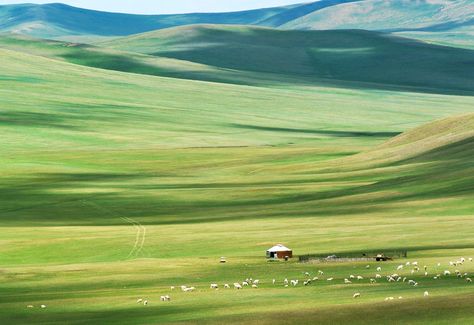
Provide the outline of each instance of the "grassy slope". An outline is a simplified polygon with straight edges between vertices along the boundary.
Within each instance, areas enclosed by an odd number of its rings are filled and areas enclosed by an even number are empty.
[[[244,71],[258,73],[275,73],[301,79],[307,82],[315,84],[327,82],[337,85],[351,86],[351,81],[356,87],[417,89],[423,91],[455,93],[474,90],[473,75],[474,52],[468,50],[436,46],[367,31],[280,31],[272,29],[228,26],[211,26],[205,25],[163,30],[118,39],[100,44],[105,47],[194,62],[211,66],[227,71]]]
[[[285,242],[298,254],[409,247],[411,257],[433,269],[438,261],[444,264],[462,255],[473,256],[472,237],[472,156],[473,115],[466,115],[412,131],[382,145],[391,136],[434,119],[472,111],[472,97],[314,87],[272,89],[176,80],[93,69],[7,50],[0,50],[3,63],[0,79],[0,137],[1,203],[0,318],[9,323],[108,323],[139,324],[178,321],[273,322],[298,319],[302,322],[365,322],[366,312],[378,308],[386,296],[405,296],[388,314],[366,316],[383,323],[396,319],[428,324],[473,323],[469,310],[473,289],[454,276],[437,282],[414,274],[421,287],[382,283],[371,287],[366,281],[349,287],[339,284],[351,273],[372,276],[374,265],[367,271],[365,263],[316,265],[289,263],[265,263],[261,253],[275,242]],[[323,281],[310,288],[286,289],[269,285],[270,278],[301,278],[304,271],[315,272],[318,268],[337,278],[334,283]],[[216,292],[207,289],[210,282],[232,283],[250,276],[266,281],[259,290]],[[169,291],[169,285],[197,285],[195,296]],[[138,228],[121,218],[130,218],[144,225],[137,239],[139,250],[133,250]],[[170,305],[158,304],[159,295],[170,293],[174,299]],[[134,303],[140,295],[151,299],[148,310]],[[48,304],[47,310],[25,309],[27,304]],[[398,261],[384,265],[383,275],[394,271]],[[219,265],[215,259],[223,255],[229,258],[228,265]],[[356,290],[364,294],[359,302],[350,298]],[[426,289],[433,295],[428,302],[420,297]],[[473,264],[466,264],[461,271],[474,273]],[[387,160],[379,157],[386,151],[396,158]],[[449,126],[452,131],[430,135]]]

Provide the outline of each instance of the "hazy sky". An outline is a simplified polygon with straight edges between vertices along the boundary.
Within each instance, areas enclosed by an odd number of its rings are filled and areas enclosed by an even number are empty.
[[[39,0],[0,0],[0,5],[6,4],[29,3],[45,3],[60,2],[78,7],[106,11],[134,13],[147,14],[179,13],[194,12],[214,12],[233,11],[286,5],[297,3],[311,2],[311,0],[162,0],[90,0],[51,0],[47,1]]]

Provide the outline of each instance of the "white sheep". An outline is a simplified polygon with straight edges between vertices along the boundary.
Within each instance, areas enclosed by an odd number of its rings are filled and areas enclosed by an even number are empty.
[[[242,289],[242,286],[238,283],[234,283],[234,288],[237,289]]]
[[[403,265],[399,265],[397,268],[397,270],[402,270],[404,266]]]
[[[472,279],[470,278],[466,278],[466,280],[468,283],[472,283]]]
[[[383,277],[379,274],[376,274],[375,277],[376,279],[380,279]]]
[[[273,286],[275,284],[276,280],[274,278],[272,281]]]
[[[318,270],[318,274],[321,275],[325,274],[324,273],[322,270]]]
[[[376,283],[376,280],[372,278],[370,279],[370,283],[373,283],[371,284]]]
[[[355,276],[351,274],[350,277],[350,279],[355,279]]]
[[[344,283],[347,284],[351,284],[352,283],[349,279],[345,278],[347,279],[344,279]]]
[[[137,298],[137,302],[138,304],[143,302],[143,299],[139,298],[138,300]]]
[[[424,292],[424,297],[428,297],[429,296],[429,292],[427,291]]]
[[[284,280],[284,284],[287,285],[289,281],[288,280],[286,277]]]
[[[364,278],[362,276],[358,275],[357,278],[357,280],[363,280]]]
[[[47,306],[43,304],[39,307],[43,309],[46,308],[47,308]]]
[[[327,281],[333,281],[334,278],[330,277],[332,278],[327,278]]]
[[[370,265],[366,265],[366,269],[369,269],[370,267]]]
[[[379,266],[380,267],[377,267],[376,271],[379,272],[383,271],[381,270],[383,269]]]
[[[361,294],[359,293],[355,293],[353,296],[353,298],[360,298]]]
[[[246,281],[244,281],[243,283],[242,281],[242,286],[247,286],[250,284]]]
[[[170,289],[173,290],[176,288],[173,286],[171,286]]]
[[[255,285],[258,285],[260,281],[260,280],[257,279],[253,281],[254,286]]]
[[[388,301],[394,300],[394,297],[388,297],[383,300]]]
[[[252,288],[257,288],[259,287],[255,284],[252,284]]]
[[[473,258],[471,258],[467,259],[471,262],[473,262]]]
[[[34,306],[32,305],[27,305],[27,308],[34,308]]]
[[[143,305],[146,306],[148,305],[148,300],[144,300]]]
[[[210,285],[210,288],[213,289],[218,289],[218,284],[214,284],[214,283]]]
[[[414,262],[412,262],[413,267],[414,266],[417,266],[418,264],[418,262],[416,261]]]
[[[229,289],[230,289],[230,288],[229,284],[224,284],[224,288]]]
[[[446,276],[452,275],[451,274],[451,272],[449,270],[445,270],[443,274]]]

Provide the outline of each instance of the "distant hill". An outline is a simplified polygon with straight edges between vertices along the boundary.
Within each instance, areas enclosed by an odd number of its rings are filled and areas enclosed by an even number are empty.
[[[258,27],[203,25],[168,29],[117,39],[99,44],[102,46],[124,51],[135,52],[160,57],[189,61],[217,68],[222,71],[244,71],[258,73],[268,73],[303,78],[306,82],[327,84],[334,83],[354,82],[358,87],[381,88],[411,88],[419,91],[442,92],[474,91],[474,51],[438,46],[376,32],[355,30],[311,31],[278,30]]]
[[[416,38],[450,45],[473,46],[474,42],[474,2],[470,0],[449,0],[443,1],[421,0],[414,1],[374,0],[363,0],[350,2],[327,7],[296,18],[280,26],[286,29],[320,30],[333,29],[361,29],[397,33]]]
[[[474,3],[470,0],[456,0],[436,1],[428,0],[406,1],[382,0],[323,0],[289,6],[227,13],[202,13],[171,15],[136,15],[104,12],[82,9],[60,4],[33,5],[28,4],[0,6],[0,32],[10,32],[28,35],[40,38],[47,38],[72,41],[90,42],[102,37],[124,36],[177,26],[202,24],[248,25],[300,30],[359,29],[396,33],[430,42],[467,47],[474,47]]]
[[[265,21],[271,25],[269,18],[291,10],[299,6],[292,6],[226,13],[205,13],[170,15],[138,15],[103,12],[83,9],[61,4],[36,5],[32,4],[22,4],[20,5],[12,5],[0,6],[0,31],[19,33],[41,38],[59,38],[79,36],[118,36],[129,35],[159,29],[176,26],[202,23],[225,24],[234,24],[257,25]]]

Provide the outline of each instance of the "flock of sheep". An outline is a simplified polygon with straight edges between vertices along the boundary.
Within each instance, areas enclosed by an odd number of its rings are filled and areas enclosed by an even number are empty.
[[[385,277],[386,281],[390,282],[401,282],[416,287],[418,286],[418,282],[412,279],[408,279],[406,276],[402,276],[397,273],[393,273],[383,276],[381,275],[382,267],[378,265],[375,276],[369,279],[369,283],[373,284]],[[453,271],[447,269],[442,272],[438,271],[442,264],[437,262],[436,271],[438,272],[433,273],[433,279],[437,280],[443,277],[450,277],[453,273],[459,278],[464,278],[467,283],[472,283],[472,280],[467,273],[463,273],[456,269]],[[226,289],[231,289],[232,287],[237,290],[241,290],[245,287],[250,287],[258,290],[261,281],[257,279],[248,278],[243,281],[233,283],[232,286],[227,283],[221,286]],[[396,272],[411,268],[410,273],[413,275],[420,272],[420,267],[417,261],[401,264],[396,267]],[[304,273],[306,279],[302,280],[303,286],[308,286],[315,281],[323,280],[324,276],[324,272],[319,269],[317,276],[311,277],[309,272]],[[300,285],[300,279],[291,279],[285,278],[282,282],[278,282],[275,278],[271,280],[272,285],[282,285],[285,287],[296,287]],[[350,285],[354,281],[359,282],[364,280],[364,276],[351,274],[346,278],[344,278],[344,284]],[[449,262],[449,267],[457,267],[463,265],[466,261],[464,257],[458,260]],[[193,292],[197,288],[183,285],[180,288],[182,292]],[[147,306],[149,301],[140,297],[136,302]],[[220,285],[216,283],[211,283],[209,287],[213,290],[219,290]],[[423,270],[425,278],[429,276],[428,270],[428,266],[424,265]],[[160,301],[171,301],[170,295],[160,297]],[[355,292],[352,297],[356,299],[361,297],[361,292]],[[335,277],[326,277],[325,281],[334,281]],[[395,300],[395,297],[387,297],[383,300],[388,301]],[[424,291],[423,296],[428,297],[430,292]],[[370,269],[371,265],[367,265],[365,269]],[[471,257],[467,261],[474,262]],[[176,289],[173,285],[170,289],[174,290]],[[404,299],[401,296],[397,299]]]

